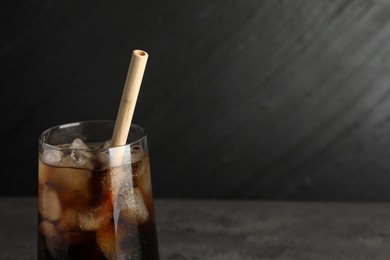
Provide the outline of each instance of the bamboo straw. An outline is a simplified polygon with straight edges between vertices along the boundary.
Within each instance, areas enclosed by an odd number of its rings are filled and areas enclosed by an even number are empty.
[[[126,143],[132,120],[142,80],[148,57],[148,55],[145,51],[139,50],[134,50],[132,55],[128,72],[119,108],[116,120],[112,138],[111,145],[113,147],[125,145]]]

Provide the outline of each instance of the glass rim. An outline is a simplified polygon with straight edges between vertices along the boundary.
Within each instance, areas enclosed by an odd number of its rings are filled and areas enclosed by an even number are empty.
[[[131,142],[126,142],[126,144],[124,145],[119,146],[94,149],[95,148],[87,148],[89,149],[83,148],[60,147],[52,144],[51,144],[44,140],[43,136],[51,131],[55,130],[56,129],[62,129],[75,126],[79,126],[80,124],[89,123],[106,123],[114,124],[115,126],[115,121],[111,120],[88,120],[84,121],[80,121],[62,124],[59,124],[46,129],[39,136],[39,142],[49,148],[62,151],[72,150],[76,150],[92,152],[100,152],[109,150],[114,149],[122,148],[122,149],[128,146],[130,147],[131,145],[136,143],[141,142],[146,139],[147,135],[146,132],[143,127],[140,126],[136,124],[131,124],[131,127],[136,127],[136,128],[141,130],[142,132],[142,137],[135,140]],[[112,139],[111,138],[107,140],[107,141]]]

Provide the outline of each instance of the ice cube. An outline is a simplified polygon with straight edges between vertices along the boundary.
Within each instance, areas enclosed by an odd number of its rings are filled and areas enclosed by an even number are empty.
[[[109,149],[110,165],[111,167],[115,167],[123,165],[130,164],[131,160],[131,152],[129,146],[122,146],[120,147],[116,147]]]
[[[56,227],[52,223],[45,221],[44,221],[40,223],[39,227],[40,233],[46,237],[52,239],[52,238],[60,240],[60,235],[56,229]]]
[[[145,203],[140,189],[137,187],[127,191],[122,191],[118,196],[118,201],[117,205],[122,210],[120,214],[126,222],[131,223],[136,223],[141,224],[147,222],[149,219],[149,213]]]
[[[109,149],[109,155],[110,165],[111,167],[115,167],[132,163],[135,163],[141,160],[144,156],[144,152],[141,146],[137,145],[129,147],[129,146],[116,147]]]
[[[88,204],[92,197],[92,183],[91,181],[92,173],[90,170],[67,168],[55,168],[52,175],[52,180],[53,184],[58,191],[58,195],[62,203],[76,208],[77,209],[85,207]]]
[[[45,150],[42,155],[41,158],[44,163],[51,165],[58,165],[61,161],[63,157],[63,153],[61,151],[52,149],[54,150]]]
[[[39,197],[39,211],[43,219],[53,222],[56,221],[60,218],[61,214],[61,205],[60,201],[56,192],[45,185],[43,185],[42,188],[41,193]]]
[[[142,192],[146,199],[146,197],[152,196],[152,190],[150,172],[150,168],[149,157],[145,156],[144,160],[143,160],[141,165],[138,168],[135,173],[136,177],[136,186],[140,188]]]
[[[136,257],[136,254],[140,254],[142,250],[141,245],[140,237],[138,233],[139,229],[137,224],[130,224],[123,221],[121,219],[116,223],[115,230],[116,241],[117,247],[121,250],[117,250],[119,256],[127,256],[123,259],[137,259],[140,257]]]
[[[140,145],[133,145],[135,146],[131,146],[132,160],[133,163],[143,159],[146,154],[147,154],[143,147]]]
[[[120,193],[120,190],[128,187],[132,187],[133,185],[132,173],[131,169],[131,165],[125,165],[121,167],[116,167],[111,169],[110,174],[111,184],[111,188],[112,192],[116,195]]]
[[[89,148],[81,139],[78,138],[74,139],[74,140],[71,145],[70,148],[75,149],[89,149]]]
[[[78,219],[77,211],[75,209],[71,208],[66,208],[68,209],[63,210],[63,212],[62,216],[61,216],[58,224],[57,225],[58,229],[62,231],[62,232],[67,231],[75,231],[79,230]]]
[[[140,237],[138,231],[138,227],[135,223],[135,225],[130,225],[126,223],[122,223],[120,222],[118,226],[116,231],[116,235],[117,243],[121,250],[119,251],[128,257],[124,259],[135,259],[142,258],[142,242],[140,241]]]
[[[38,182],[40,186],[42,185],[46,185],[50,183],[51,170],[52,168],[43,163],[40,159],[39,161],[39,166],[38,164],[39,172],[39,177],[38,175],[39,182]]]
[[[141,161],[144,158],[145,154],[144,150],[143,149],[140,145],[135,145],[131,147],[131,162],[134,163]]]
[[[112,217],[112,208],[110,200],[106,201],[106,202],[102,203],[102,205],[96,208],[90,209],[85,212],[81,213],[78,214],[79,225],[82,230],[87,231],[93,231],[97,230],[111,221]]]
[[[104,143],[102,147],[102,149],[107,149],[111,147],[111,140],[109,140],[105,142]]]
[[[63,157],[63,158],[60,163],[60,166],[65,167],[80,168],[92,170],[94,169],[94,160],[92,156],[87,156],[87,152],[80,150],[72,150],[72,152],[68,155]]]
[[[68,148],[68,149],[72,149],[69,155],[63,157],[60,164],[64,167],[72,167],[77,168],[94,169],[94,163],[95,158],[94,154],[88,151],[85,151],[89,149],[87,145],[80,139],[76,138]]]
[[[138,234],[136,226],[123,225],[117,228],[116,229],[112,222],[111,222],[106,224],[100,228],[96,232],[96,240],[99,247],[107,259],[114,260],[121,260],[130,259],[134,252],[134,250],[139,250],[139,244]]]
[[[145,154],[140,146],[135,146],[131,147],[127,146],[125,147],[119,147],[119,149],[115,148],[109,150],[110,154],[110,163],[111,169],[110,173],[111,181],[112,198],[112,202],[115,207],[121,208],[121,202],[123,205],[123,199],[117,199],[118,196],[122,196],[127,193],[133,193],[133,188],[135,185],[133,182],[133,175],[137,170],[138,167],[142,164]]]
[[[110,163],[110,159],[109,152],[107,151],[101,151],[103,152],[99,152],[97,156],[99,161],[101,165],[109,165]]]
[[[108,223],[99,228],[96,232],[96,240],[98,245],[100,249],[107,259],[114,260],[118,259],[118,253],[119,249],[117,244],[116,242],[115,229],[113,224],[112,223]]]
[[[46,221],[44,221],[40,223],[39,228],[39,232],[44,236],[48,251],[53,258],[57,258],[57,250],[64,247],[63,240],[59,232],[58,232],[53,224]]]
[[[111,173],[110,171],[111,177],[111,183],[114,194],[117,194],[123,185],[133,185],[133,178],[132,173],[135,169],[132,168],[138,167],[138,163],[140,163],[142,159],[143,153],[137,151],[135,154],[131,153],[128,146],[121,150],[117,150],[117,148],[110,150],[110,159]]]

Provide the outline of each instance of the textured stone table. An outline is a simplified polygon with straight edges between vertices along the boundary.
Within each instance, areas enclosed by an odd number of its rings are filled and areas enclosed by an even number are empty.
[[[356,260],[379,259],[390,260],[390,205],[382,203],[335,203],[313,202],[275,202],[253,201],[223,201],[157,200],[156,205],[161,259],[179,260],[184,259],[269,259],[286,260],[290,259],[309,260],[323,260],[352,259]],[[36,198],[0,198],[0,259],[36,259]]]

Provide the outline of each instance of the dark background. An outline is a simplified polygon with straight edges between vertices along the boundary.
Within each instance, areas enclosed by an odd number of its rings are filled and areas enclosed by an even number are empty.
[[[2,162],[0,195],[36,195],[37,163],[37,140],[40,132],[53,125],[83,120],[115,119],[132,49],[145,49],[150,55],[133,122],[143,126],[148,132],[155,197],[161,198],[207,198],[389,201],[390,194],[390,2],[369,0],[339,1],[280,1],[272,0],[232,1],[218,0],[196,1],[55,1],[51,0],[23,1],[6,0],[0,3],[1,17],[0,74],[2,123],[1,130],[2,141],[1,158]]]

